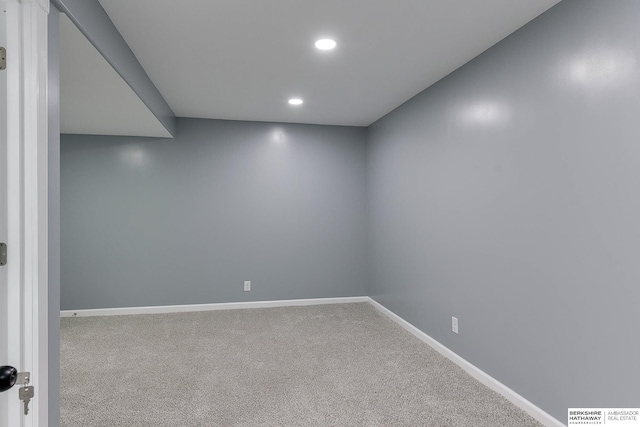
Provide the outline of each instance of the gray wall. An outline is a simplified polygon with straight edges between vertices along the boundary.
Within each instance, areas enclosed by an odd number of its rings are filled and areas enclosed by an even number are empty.
[[[498,380],[566,423],[567,407],[637,407],[640,402],[640,328],[640,196],[640,24],[640,2],[633,0],[602,1],[565,0],[519,31],[368,128],[368,162],[372,271],[371,296]],[[451,316],[460,317],[460,336],[451,333]]]
[[[62,286],[61,309],[77,309],[365,295],[366,291],[366,182],[365,129],[359,128],[185,119],[178,119],[176,139],[156,139],[62,135]],[[243,280],[252,280],[252,292],[243,292]]]
[[[48,287],[48,321],[49,331],[48,335],[49,375],[49,427],[59,426],[60,346],[60,211],[60,114],[59,91],[60,50],[59,33],[59,12],[52,4],[48,20],[48,128],[48,252],[49,261]]]

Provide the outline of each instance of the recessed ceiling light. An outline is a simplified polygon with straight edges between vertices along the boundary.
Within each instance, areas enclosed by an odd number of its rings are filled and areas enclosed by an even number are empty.
[[[330,50],[335,48],[336,44],[335,40],[329,39],[320,39],[315,42],[315,46],[317,49],[324,50]]]
[[[293,98],[289,99],[288,103],[292,105],[299,105],[303,104],[303,100],[299,98]]]

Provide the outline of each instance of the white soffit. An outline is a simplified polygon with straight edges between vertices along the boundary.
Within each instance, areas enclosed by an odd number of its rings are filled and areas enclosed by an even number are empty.
[[[171,137],[169,133],[128,85],[69,19],[66,15],[60,14],[60,32],[61,54],[60,86],[61,132],[73,134],[120,135],[134,136]]]
[[[558,2],[560,0],[355,0],[351,1],[339,0],[187,0],[179,2],[167,0],[99,0],[102,5],[158,89],[178,116],[227,119],[367,126],[490,47]],[[314,48],[315,40],[327,37],[334,38],[338,44],[335,50],[322,52]],[[293,97],[301,97],[305,104],[292,108],[286,101]]]

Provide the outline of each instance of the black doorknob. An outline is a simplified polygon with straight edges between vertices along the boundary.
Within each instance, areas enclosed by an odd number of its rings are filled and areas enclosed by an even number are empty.
[[[10,366],[0,366],[0,392],[3,392],[9,389],[15,385],[17,379],[18,371],[14,367]]]

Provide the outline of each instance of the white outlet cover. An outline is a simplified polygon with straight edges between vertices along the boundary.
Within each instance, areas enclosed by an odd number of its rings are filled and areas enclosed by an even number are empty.
[[[244,291],[250,291],[251,289],[251,281],[244,281]]]
[[[459,334],[458,323],[458,318],[456,317],[452,317],[452,332]]]

